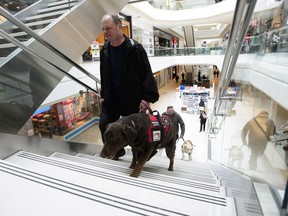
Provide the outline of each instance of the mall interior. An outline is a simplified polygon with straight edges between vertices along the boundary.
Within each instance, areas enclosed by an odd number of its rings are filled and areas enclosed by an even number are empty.
[[[1,178],[0,215],[7,215],[132,215],[177,215],[230,216],[287,215],[288,189],[288,102],[287,98],[288,86],[288,0],[280,0],[103,0],[2,0],[0,4],[0,156],[0,174]],[[101,18],[107,13],[117,13],[122,21],[123,34],[141,43],[146,51],[161,98],[150,107],[162,114],[171,104],[184,120],[186,129],[184,139],[177,139],[173,172],[167,170],[169,161],[164,150],[159,149],[157,154],[147,162],[138,178],[129,177],[132,157],[131,147],[125,147],[127,153],[117,161],[99,157],[103,144],[98,126],[100,110],[100,51],[105,41],[101,26]],[[193,143],[192,161],[187,156],[183,158],[181,147],[188,140]],[[205,130],[200,132],[200,113],[204,108],[208,117]],[[204,100],[205,107],[199,107],[200,98]]]

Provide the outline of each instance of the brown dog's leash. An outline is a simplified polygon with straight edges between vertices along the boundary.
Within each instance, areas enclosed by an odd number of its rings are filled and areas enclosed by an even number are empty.
[[[145,102],[144,103],[142,99],[141,103],[146,107],[150,114],[153,114],[153,112],[151,108],[150,109],[150,105],[149,107]],[[143,110],[139,110],[139,113],[143,112],[141,111]]]

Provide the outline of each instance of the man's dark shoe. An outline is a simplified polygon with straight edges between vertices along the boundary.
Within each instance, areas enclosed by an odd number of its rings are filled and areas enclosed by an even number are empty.
[[[126,152],[124,148],[123,148],[121,149],[120,149],[112,159],[113,160],[118,160],[118,159],[126,154]]]

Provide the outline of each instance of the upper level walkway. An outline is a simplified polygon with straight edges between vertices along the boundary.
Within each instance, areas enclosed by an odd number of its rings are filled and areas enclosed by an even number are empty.
[[[288,76],[287,71],[288,63],[287,61],[288,53],[282,52],[280,53],[271,53],[261,54],[250,53],[240,54],[236,65],[234,71],[232,78],[239,81],[250,83],[273,99],[279,104],[288,110],[288,101],[284,92],[288,92]],[[149,57],[150,64],[154,73],[158,72],[170,67],[178,65],[216,65],[221,70],[224,58],[224,54],[215,55],[210,53],[191,55],[157,56]],[[43,103],[44,106],[58,100],[69,97],[74,94],[78,94],[80,89],[84,88],[67,77],[66,76],[50,94]],[[79,64],[92,74],[99,78],[100,76],[99,61],[83,61],[79,59]],[[82,81],[89,84],[91,86],[96,86],[86,77],[84,77],[73,67],[70,72],[71,73]],[[213,79],[212,73],[210,79]]]

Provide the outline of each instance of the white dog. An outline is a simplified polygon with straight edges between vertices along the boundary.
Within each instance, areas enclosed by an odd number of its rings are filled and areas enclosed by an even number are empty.
[[[193,148],[194,146],[190,140],[186,140],[186,142],[185,140],[181,147],[182,155],[182,159],[181,157],[182,161],[185,157],[185,153],[188,154],[188,159],[189,161],[192,160],[192,154]]]
[[[235,161],[238,161],[238,167],[240,167],[244,158],[244,154],[241,148],[235,145],[232,146],[228,149],[226,150],[229,150],[228,160],[228,164],[229,166],[233,166]]]

